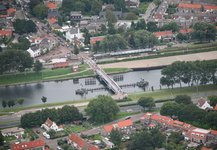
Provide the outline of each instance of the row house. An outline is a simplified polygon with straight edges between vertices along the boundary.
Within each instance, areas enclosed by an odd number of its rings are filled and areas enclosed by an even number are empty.
[[[209,5],[217,6],[215,5],[217,5],[217,1],[215,0],[191,0],[191,3],[196,4]]]
[[[80,150],[100,150],[99,148],[90,144],[81,138],[77,135],[73,133],[72,133],[68,140],[68,144],[70,145],[74,148]]]
[[[181,3],[189,3],[190,5],[191,1],[183,0],[164,0],[167,1],[168,4],[171,5],[176,4],[177,5]]]
[[[190,32],[193,31],[193,28],[183,28],[185,29],[181,29],[180,28],[179,33],[181,33],[187,36],[188,37],[190,37]]]
[[[45,121],[44,125],[43,123],[41,127],[44,127],[48,132],[51,128],[52,129],[56,131],[63,131],[64,130],[62,126],[57,126],[55,122],[51,121],[49,118]]]
[[[87,20],[83,20],[81,21],[80,21],[79,25],[80,29],[84,29],[89,23]]]
[[[11,146],[12,150],[45,150],[45,144],[43,140],[41,139],[39,140],[32,141],[26,142],[25,142],[18,144],[14,144]]]
[[[172,31],[164,31],[160,32],[154,32],[154,33],[157,37],[159,39],[163,39],[163,41],[166,40],[175,40],[176,37],[173,35]]]
[[[51,18],[57,19],[58,17],[62,17],[61,16],[59,12],[49,12],[48,15],[48,19],[53,19]]]
[[[214,13],[216,14],[217,12],[217,6],[212,6],[206,5],[204,8],[204,10],[205,12]]]
[[[51,26],[52,26],[58,22],[58,20],[53,18],[52,18],[48,21],[50,25]]]
[[[47,11],[52,12],[57,12],[59,10],[59,6],[58,8],[54,3],[49,2],[45,4],[48,6],[49,10]]]
[[[12,127],[14,128],[2,129],[1,132],[4,137],[11,136],[13,136],[17,138],[22,138],[22,134],[23,136],[24,134],[25,129],[17,127]]]
[[[83,20],[83,17],[81,11],[74,11],[70,12],[70,20],[73,21],[79,21]]]
[[[209,109],[213,110],[213,107],[211,106],[210,105],[205,99],[201,98],[201,100],[200,98],[196,105],[198,106],[196,107],[200,107],[198,108],[205,110],[209,110]]]
[[[164,15],[165,15],[167,10],[169,6],[167,2],[168,1],[163,1],[159,6],[157,10],[156,11],[154,18],[158,19],[162,19]]]
[[[112,129],[118,129],[121,134],[126,134],[130,135],[132,132],[136,131],[136,128],[133,127],[133,122],[129,119],[127,120],[126,120],[119,122],[115,124],[105,126],[101,128],[101,135],[104,136],[109,136],[111,132]]]
[[[203,9],[202,5],[190,4],[188,4],[180,3],[177,8],[178,13],[179,12],[188,13],[198,13],[202,11]]]
[[[12,31],[10,30],[0,30],[0,38],[5,38],[3,37],[10,38],[14,35],[12,35]]]
[[[217,143],[217,131],[213,130],[209,130],[212,131],[208,134],[207,135],[207,145],[212,146],[212,145],[216,145]]]
[[[117,19],[120,18],[124,18],[127,14],[128,13],[124,13],[121,11],[113,11],[113,12]],[[103,11],[99,12],[100,19],[101,18],[106,19],[106,11]]]
[[[125,0],[126,6],[127,9],[128,7],[131,8],[139,8],[140,0]]]

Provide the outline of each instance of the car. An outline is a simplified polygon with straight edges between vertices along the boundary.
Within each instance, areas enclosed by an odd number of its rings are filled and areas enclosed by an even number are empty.
[[[64,46],[64,44],[61,45]]]
[[[130,116],[129,116],[124,119],[127,120],[131,118]]]
[[[55,33],[53,36],[56,37]]]
[[[185,43],[192,43],[189,41],[185,41]]]
[[[62,149],[58,146],[57,145],[57,150],[61,150]]]
[[[86,51],[83,53],[88,54],[89,54],[89,51]]]
[[[60,42],[63,42],[61,39]]]
[[[40,134],[40,131],[38,130],[35,132],[38,134]]]
[[[60,38],[57,39],[60,40]]]

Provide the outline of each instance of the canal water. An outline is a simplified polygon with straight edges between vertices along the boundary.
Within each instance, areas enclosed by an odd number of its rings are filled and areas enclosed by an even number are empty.
[[[37,83],[30,84],[5,87],[0,87],[0,101],[2,104],[2,100],[8,100],[13,99],[16,104],[14,107],[19,107],[20,105],[16,102],[20,97],[24,98],[23,106],[42,104],[42,99],[41,101],[42,96],[47,97],[47,103],[61,102],[62,101],[77,100],[87,98],[93,98],[100,94],[109,95],[114,94],[110,91],[106,90],[95,91],[91,92],[90,91],[84,96],[75,94],[75,91],[81,87],[86,88],[92,88],[103,87],[104,85],[99,82],[96,78],[90,77],[92,78],[83,78],[76,80],[70,80],[58,82],[53,81],[49,82]],[[112,79],[114,76],[123,75],[123,79],[121,81],[117,81],[118,85],[122,85],[127,84],[138,82],[143,78],[144,80],[149,82],[148,90],[152,85],[155,89],[159,89],[161,74],[161,69],[156,70],[146,71],[137,71],[125,73],[110,75]],[[126,87],[122,89],[127,93],[142,91],[144,90],[138,87]],[[0,105],[0,109],[3,109],[2,105]],[[179,84],[175,85],[179,87]],[[165,88],[167,87],[162,87]]]

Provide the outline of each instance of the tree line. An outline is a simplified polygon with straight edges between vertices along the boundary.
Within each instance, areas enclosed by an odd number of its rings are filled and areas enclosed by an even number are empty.
[[[10,100],[6,101],[8,100],[3,100],[2,103],[3,108],[6,108],[8,105],[9,108],[14,106],[15,105],[15,101],[12,99]],[[16,101],[21,105],[22,105],[24,101],[24,99],[22,98],[20,98]]]
[[[214,83],[212,84],[217,84],[217,80],[215,75],[217,71],[217,60],[212,60],[204,61],[206,60],[201,61],[197,60],[198,61],[187,61],[189,62],[182,61],[178,61],[174,62],[170,65],[165,68],[162,69],[161,73],[163,76],[160,80],[160,84],[169,88],[171,85],[172,89],[173,87],[176,83],[180,84],[180,87],[182,87],[182,82],[189,85],[195,85],[198,93],[198,86],[199,84],[204,85],[210,82]]]
[[[48,118],[58,124],[68,122],[72,122],[74,121],[83,119],[83,117],[82,113],[79,112],[78,108],[72,105],[73,106],[71,106],[66,105],[61,108],[55,109],[56,108],[48,109],[48,108],[36,111],[35,113],[27,113],[23,115],[22,114],[21,121],[21,125],[23,128],[27,127],[31,127],[36,125],[40,125],[44,123]]]

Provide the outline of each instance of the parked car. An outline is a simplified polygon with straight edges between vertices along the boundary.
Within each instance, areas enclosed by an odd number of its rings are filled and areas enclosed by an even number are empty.
[[[35,132],[38,134],[40,134],[40,131],[38,130]]]
[[[185,43],[192,43],[189,41],[185,41]]]
[[[62,149],[58,146],[57,145],[57,150],[61,150]]]
[[[127,120],[131,118],[130,116],[129,116],[124,119]]]

